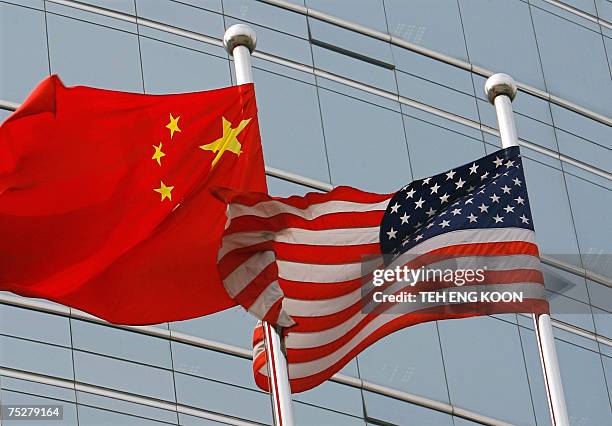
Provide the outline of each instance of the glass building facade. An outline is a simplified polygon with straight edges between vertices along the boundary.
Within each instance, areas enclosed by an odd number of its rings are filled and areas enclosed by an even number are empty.
[[[520,83],[514,106],[538,241],[543,254],[559,362],[572,426],[612,425],[612,1],[603,0],[155,0],[0,0],[0,119],[6,118],[42,77],[57,72],[67,85],[81,85],[152,94],[205,90],[233,84],[233,64],[220,43],[225,29],[236,23],[247,22],[258,34],[258,48],[253,59],[259,114],[270,192],[277,195],[301,194],[346,184],[377,192],[393,192],[410,181],[468,162],[500,147],[495,112],[482,93],[487,75],[505,71]],[[249,356],[254,319],[237,308],[208,317],[148,327],[116,327],[60,305],[0,292],[0,383],[2,404],[63,404],[64,420],[34,423],[58,425],[155,425],[272,424],[270,398],[254,385]],[[335,377],[318,388],[294,396],[294,413],[298,425],[550,425],[550,420],[532,319],[524,314],[495,316],[421,324],[391,335],[364,351]]]

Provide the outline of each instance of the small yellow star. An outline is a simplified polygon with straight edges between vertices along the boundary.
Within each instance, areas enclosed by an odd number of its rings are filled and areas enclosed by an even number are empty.
[[[162,143],[160,142],[159,146],[152,145],[155,150],[154,154],[152,158],[152,159],[157,161],[160,166],[161,166],[161,158],[167,155],[163,152],[162,151]]]
[[[174,118],[172,114],[171,113],[169,114],[170,118],[170,122],[165,126],[170,130],[171,134],[171,139],[172,139],[175,132],[181,132],[181,130],[178,126],[178,122],[180,118],[180,116]]]
[[[172,201],[172,197],[171,192],[174,188],[174,186],[167,186],[162,182],[164,181],[160,181],[160,188],[154,189],[154,191],[160,193],[161,195],[161,201],[163,202],[165,198],[167,198]]]

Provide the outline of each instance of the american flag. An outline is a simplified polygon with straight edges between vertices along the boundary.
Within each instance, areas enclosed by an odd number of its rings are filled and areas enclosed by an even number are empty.
[[[327,380],[366,347],[396,330],[426,321],[510,312],[548,313],[522,164],[518,147],[511,147],[486,156],[476,161],[434,176],[415,181],[393,194],[372,194],[348,187],[339,187],[328,193],[309,193],[302,197],[277,198],[262,194],[229,194],[228,222],[218,257],[220,273],[229,294],[246,309],[260,319],[283,326],[290,383],[293,393],[307,390]],[[421,266],[433,269],[483,269],[484,281],[473,284],[424,279],[414,284],[394,280],[380,287],[372,287],[372,271],[377,267],[390,269],[408,265],[415,270]],[[375,303],[372,293],[379,290],[388,295],[426,291],[438,293],[481,291],[485,289],[520,293],[525,298],[509,302],[486,300],[475,301],[442,299],[409,303]],[[262,330],[257,326],[254,337],[254,375],[259,387],[269,389]]]

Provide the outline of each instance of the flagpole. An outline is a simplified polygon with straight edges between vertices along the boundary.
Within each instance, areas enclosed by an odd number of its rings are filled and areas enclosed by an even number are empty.
[[[270,392],[275,426],[294,426],[293,418],[290,387],[289,383],[286,358],[282,348],[281,335],[281,329],[273,326],[263,321],[264,338],[267,360]],[[252,28],[243,24],[236,24],[227,29],[224,35],[223,42],[227,51],[234,59],[237,85],[253,82],[251,54],[256,49],[256,35]]]
[[[569,426],[569,422],[555,346],[550,314],[533,314],[536,335],[547,394],[552,424],[556,426]],[[512,102],[517,93],[517,85],[509,75],[499,73],[488,78],[485,84],[485,92],[490,102],[495,105],[501,139],[502,147],[507,148],[513,146],[518,146],[518,139],[513,116]]]

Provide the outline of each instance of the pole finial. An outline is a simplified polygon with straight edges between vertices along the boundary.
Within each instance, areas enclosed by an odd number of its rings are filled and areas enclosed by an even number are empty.
[[[488,78],[485,84],[485,93],[488,99],[493,104],[495,99],[498,95],[507,95],[513,101],[517,93],[517,87],[515,82],[511,76],[503,73],[497,73]]]
[[[251,53],[255,50],[257,41],[255,32],[250,26],[243,24],[235,24],[226,30],[223,40],[223,44],[230,56],[232,56],[234,48],[238,46],[244,46],[248,48]]]

